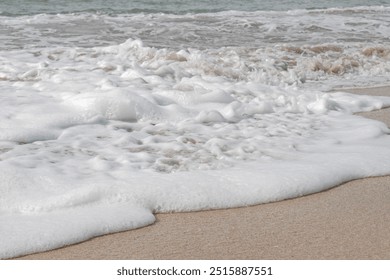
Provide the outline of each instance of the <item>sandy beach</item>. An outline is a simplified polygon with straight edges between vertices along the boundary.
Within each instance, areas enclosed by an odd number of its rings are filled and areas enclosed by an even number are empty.
[[[157,220],[153,225],[135,230],[98,237],[82,243],[47,252],[25,256],[19,259],[225,259],[390,259],[390,202],[390,176],[354,180],[323,192],[303,197],[274,203],[242,208],[185,213],[157,214]],[[349,89],[345,91],[363,94],[390,96],[390,86],[366,89]],[[362,114],[363,116],[379,120],[390,126],[390,108]]]

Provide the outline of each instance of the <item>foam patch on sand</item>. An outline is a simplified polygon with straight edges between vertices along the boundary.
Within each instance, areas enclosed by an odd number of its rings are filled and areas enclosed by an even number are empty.
[[[390,98],[361,96],[338,92],[334,93],[298,89],[291,86],[272,86],[250,76],[245,61],[225,49],[208,51],[162,49],[146,47],[138,40],[129,40],[122,44],[105,47],[83,48],[43,48],[38,51],[24,50],[10,51],[2,60],[1,86],[0,142],[0,258],[7,258],[34,252],[52,249],[103,234],[140,227],[153,223],[155,212],[188,211],[243,206],[286,199],[320,191],[349,180],[370,176],[390,174],[390,130],[383,123],[352,115],[352,113],[379,109],[390,105]]]

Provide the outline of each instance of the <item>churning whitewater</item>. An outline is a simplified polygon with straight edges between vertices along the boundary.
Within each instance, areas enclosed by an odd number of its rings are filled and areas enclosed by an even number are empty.
[[[154,213],[222,208],[252,205],[296,197],[325,190],[346,181],[364,177],[390,174],[390,131],[385,124],[357,116],[352,113],[379,109],[390,105],[390,98],[364,96],[325,91],[336,86],[369,85],[388,82],[390,67],[390,51],[383,43],[389,34],[389,22],[385,22],[376,34],[378,41],[369,43],[349,38],[348,42],[298,40],[296,44],[276,42],[285,31],[277,20],[267,29],[278,35],[249,43],[234,41],[229,45],[217,30],[212,38],[212,25],[223,26],[222,18],[228,26],[239,19],[250,28],[239,35],[243,38],[255,32],[253,28],[261,13],[271,17],[280,12],[245,12],[231,11],[206,14],[146,14],[116,15],[93,13],[0,16],[0,35],[3,39],[0,52],[0,259],[51,249],[85,240],[95,236],[145,226],[154,222]],[[122,40],[140,21],[170,25],[173,18],[204,39],[204,46],[197,39],[191,46],[191,38],[169,41],[165,29],[160,30],[163,35],[149,34],[149,39],[141,40],[142,34]],[[74,25],[77,20],[96,17],[102,19],[101,24],[112,28],[112,38],[92,36],[95,31],[91,25],[81,25],[79,37],[55,31],[55,22],[64,29]],[[348,9],[283,12],[286,20],[293,13],[303,14],[302,23],[309,30],[311,13],[317,13],[318,25],[311,28],[313,34],[338,32],[319,29],[327,14],[350,19]],[[389,8],[356,8],[355,13],[370,11],[384,17],[390,13]],[[371,19],[368,15],[354,29],[367,28]],[[10,26],[18,32],[6,33],[6,26]],[[265,27],[259,23],[260,35]],[[346,25],[337,29],[342,34]],[[195,26],[203,18],[204,25]],[[127,26],[128,30],[114,31]],[[145,24],[145,32],[152,27]],[[139,19],[133,22],[128,17]]]

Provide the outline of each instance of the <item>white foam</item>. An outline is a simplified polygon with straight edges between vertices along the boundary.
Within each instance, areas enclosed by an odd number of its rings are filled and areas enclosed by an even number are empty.
[[[0,149],[0,258],[6,258],[49,249],[84,240],[97,235],[144,226],[154,221],[153,212],[186,211],[249,205],[285,199],[320,191],[353,179],[390,173],[390,130],[382,123],[351,115],[355,112],[379,109],[390,104],[390,99],[339,93],[328,93],[289,86],[267,85],[252,68],[270,66],[264,72],[270,79],[282,77],[286,71],[275,66],[275,61],[256,61],[250,49],[243,51],[246,55],[229,48],[203,50],[191,49],[177,50],[145,47],[140,40],[129,40],[124,43],[105,47],[82,48],[66,47],[7,51],[1,60],[2,70],[1,76]]]

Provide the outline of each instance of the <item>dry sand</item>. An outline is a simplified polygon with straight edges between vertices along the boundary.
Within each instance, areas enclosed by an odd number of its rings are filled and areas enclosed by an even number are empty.
[[[186,213],[158,214],[156,223],[144,228],[98,237],[82,243],[47,252],[26,256],[21,259],[390,259],[390,176],[386,176],[352,181],[327,191],[299,198],[274,203],[242,208]],[[383,121],[390,127],[390,109],[384,109],[379,111],[360,114],[365,116]],[[369,89],[356,89],[347,91],[358,93],[390,96],[390,87]]]

